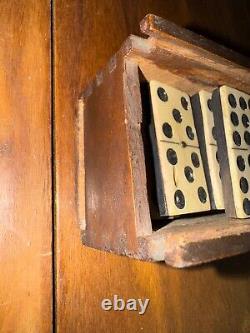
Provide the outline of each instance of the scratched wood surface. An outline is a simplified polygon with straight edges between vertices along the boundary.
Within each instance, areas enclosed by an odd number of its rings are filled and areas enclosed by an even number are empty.
[[[54,6],[55,24],[55,117],[56,191],[56,223],[55,227],[56,245],[56,276],[57,318],[56,325],[59,332],[201,332],[229,333],[233,332],[246,333],[250,332],[250,254],[197,268],[182,270],[173,269],[163,264],[144,263],[91,249],[83,246],[80,240],[80,232],[76,218],[76,160],[75,132],[74,127],[77,99],[80,93],[98,69],[105,65],[111,55],[117,51],[125,38],[131,33],[139,33],[139,22],[149,11],[187,27],[192,27],[225,42],[226,46],[233,46],[238,50],[248,53],[250,48],[248,18],[250,11],[248,1],[186,1],[112,0],[85,0],[56,1]],[[146,313],[142,317],[133,312],[105,312],[101,310],[100,303],[103,298],[111,298],[115,293],[124,298],[150,298],[150,304]],[[239,16],[236,23],[233,19],[235,13]],[[105,167],[102,175],[105,177]]]
[[[50,109],[50,1],[36,0],[7,1],[3,0],[0,3],[0,114],[1,119],[0,134],[0,263],[1,270],[0,277],[0,332],[50,332],[52,328],[52,280],[51,265],[52,261],[51,250],[51,180]]]

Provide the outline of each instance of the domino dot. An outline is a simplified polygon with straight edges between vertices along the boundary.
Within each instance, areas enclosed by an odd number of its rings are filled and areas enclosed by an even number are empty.
[[[233,94],[229,94],[228,97],[228,101],[231,107],[235,108],[237,104],[236,101],[236,100]]]
[[[208,99],[207,101],[207,105],[209,110],[212,111],[212,108],[211,101],[212,103],[211,99]]]
[[[238,126],[239,125],[239,121],[237,113],[233,112],[232,111],[230,116],[231,120],[231,123],[232,121],[233,125]]]
[[[250,153],[248,156],[248,163],[250,167]]]
[[[177,190],[175,193],[174,197],[175,203],[175,205],[178,207],[176,208],[183,209],[185,205],[185,198],[181,190]]]
[[[248,182],[246,178],[245,177],[241,177],[240,182],[240,186],[241,190],[243,193],[247,193],[249,188]]]
[[[212,129],[212,135],[215,141],[216,139],[217,141],[216,135],[216,131],[214,126]]]
[[[243,200],[243,206],[244,212],[247,214],[245,215],[250,215],[250,200],[246,198]]]
[[[172,138],[173,134],[172,128],[171,125],[167,124],[169,123],[164,123],[162,127],[163,132],[166,137],[171,138]]]
[[[219,164],[219,155],[217,150],[216,152],[216,159]]]
[[[250,144],[250,133],[247,131],[245,131],[244,136],[245,141],[249,146]]]
[[[204,188],[203,187],[199,187],[198,190],[198,194],[199,200],[203,203],[205,203],[207,200],[207,194]]]
[[[240,134],[236,131],[234,131],[233,134],[233,140],[236,145],[239,146],[241,145],[241,138]]]
[[[247,106],[245,99],[242,97],[239,98],[239,103],[242,110],[244,110],[248,107]]]
[[[193,152],[191,155],[191,159],[194,167],[198,168],[200,166],[199,155],[198,157],[197,153]]]
[[[250,98],[248,101],[248,107],[250,110]]]
[[[173,109],[172,114],[173,112],[173,116],[176,122],[181,123],[182,121],[182,117],[180,111],[176,109]]]
[[[244,159],[240,154],[237,158],[237,165],[240,171],[244,171],[245,169],[245,163]]]
[[[188,102],[185,97],[181,97],[181,103],[182,107],[186,110],[188,110]]]
[[[243,114],[242,117],[242,122],[244,127],[247,128],[249,127],[249,120],[246,114]]]
[[[168,100],[168,96],[164,88],[160,87],[157,89],[158,98],[159,97],[163,102],[167,102]]]
[[[194,133],[191,127],[189,126],[186,127],[186,132],[189,139],[192,140],[194,139]]]
[[[186,178],[188,181],[188,182],[192,183],[194,181],[194,177],[193,170],[191,167],[187,166],[184,168],[184,173]]]
[[[178,160],[176,152],[172,149],[170,147],[167,151],[167,158],[170,164],[175,165],[177,164]]]
[[[187,146],[186,142],[182,141],[181,140],[181,144],[183,148],[187,147]]]

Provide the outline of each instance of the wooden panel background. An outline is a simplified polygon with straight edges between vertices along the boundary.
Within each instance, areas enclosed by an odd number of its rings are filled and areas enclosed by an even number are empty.
[[[163,264],[144,263],[87,248],[81,245],[80,234],[76,218],[76,199],[75,195],[76,163],[75,131],[74,126],[77,98],[84,87],[98,70],[104,65],[112,54],[117,51],[124,39],[131,33],[139,33],[139,21],[149,12],[159,15],[187,27],[191,27],[195,30],[204,32],[206,36],[215,37],[226,44],[246,53],[250,51],[248,17],[250,13],[249,1],[219,1],[121,0],[57,0],[54,5],[55,51],[55,131],[56,185],[56,222],[55,226],[56,246],[56,284],[57,310],[56,315],[58,332],[211,332],[226,333],[237,332],[246,333],[250,332],[250,254],[197,268],[182,270],[173,269]],[[141,316],[133,312],[105,312],[101,310],[100,303],[103,298],[112,297],[115,293],[124,298],[150,298],[150,305],[145,315]],[[236,14],[237,22],[233,20]],[[105,168],[103,174],[105,178]]]
[[[52,332],[52,271],[51,232],[52,228],[51,201],[51,168],[50,117],[51,103],[50,80],[50,1],[44,0],[31,0],[9,1],[1,0],[0,5],[0,116],[1,121],[0,132],[0,263],[1,270],[0,279],[0,331],[5,333],[10,332]]]

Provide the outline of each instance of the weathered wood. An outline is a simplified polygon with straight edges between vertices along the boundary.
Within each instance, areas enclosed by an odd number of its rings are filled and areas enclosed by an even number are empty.
[[[203,36],[193,32],[192,31],[179,26],[176,24],[153,14],[149,14],[141,21],[140,25],[141,31],[146,34],[153,38],[160,39],[170,44],[179,45],[183,45],[187,49],[196,47],[199,51],[201,55],[205,53],[205,50],[214,54],[218,55],[223,58],[228,59],[232,61],[247,67],[250,67],[250,61],[248,57],[246,57],[239,53],[235,52],[235,51],[213,41],[208,39]]]
[[[1,106],[0,149],[0,261],[1,268],[0,281],[0,332],[52,332],[52,240],[51,163],[51,113],[50,38],[50,1],[39,0],[35,1],[8,1],[2,0],[0,6],[0,102]]]
[[[223,58],[215,54],[199,48],[194,45],[187,48],[184,41],[179,40],[178,44],[165,42],[163,43],[155,38],[153,39],[145,39],[135,36],[130,36],[124,44],[124,53],[128,53],[138,64],[144,75],[148,81],[155,77],[156,73],[160,75],[159,80],[164,82],[168,80],[176,87],[186,91],[191,95],[197,92],[197,89],[204,89],[208,91],[212,91],[216,87],[226,81],[238,89],[248,92],[250,91],[250,86],[249,69],[238,64]]]
[[[249,236],[250,238],[249,220],[239,221],[235,219],[229,219],[223,214],[193,218],[188,218],[175,221],[153,233],[143,244],[146,248],[147,256],[157,261],[164,260],[172,266],[181,268],[195,265],[214,260],[232,256],[249,251],[250,247]]]
[[[91,94],[84,102],[84,146],[86,202],[86,219],[85,242],[93,247],[109,249],[113,249],[119,253],[134,252],[136,239],[135,224],[131,224],[130,221],[134,221],[133,196],[134,196],[130,172],[130,162],[124,110],[123,73],[123,57],[114,57],[103,74],[103,82],[96,81]],[[119,239],[116,237],[119,232]],[[108,86],[111,90],[106,90]]]

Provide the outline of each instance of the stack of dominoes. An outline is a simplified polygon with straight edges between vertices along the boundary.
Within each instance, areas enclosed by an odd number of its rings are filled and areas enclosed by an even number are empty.
[[[224,210],[229,217],[246,218],[250,217],[250,192],[249,188],[250,174],[250,133],[249,129],[250,105],[250,96],[233,88],[222,86],[213,92],[201,91],[190,98],[188,94],[162,83],[155,81],[149,82],[152,110],[150,132],[153,149],[156,177],[157,192],[160,215],[170,217],[193,213],[206,212],[213,210]]]

